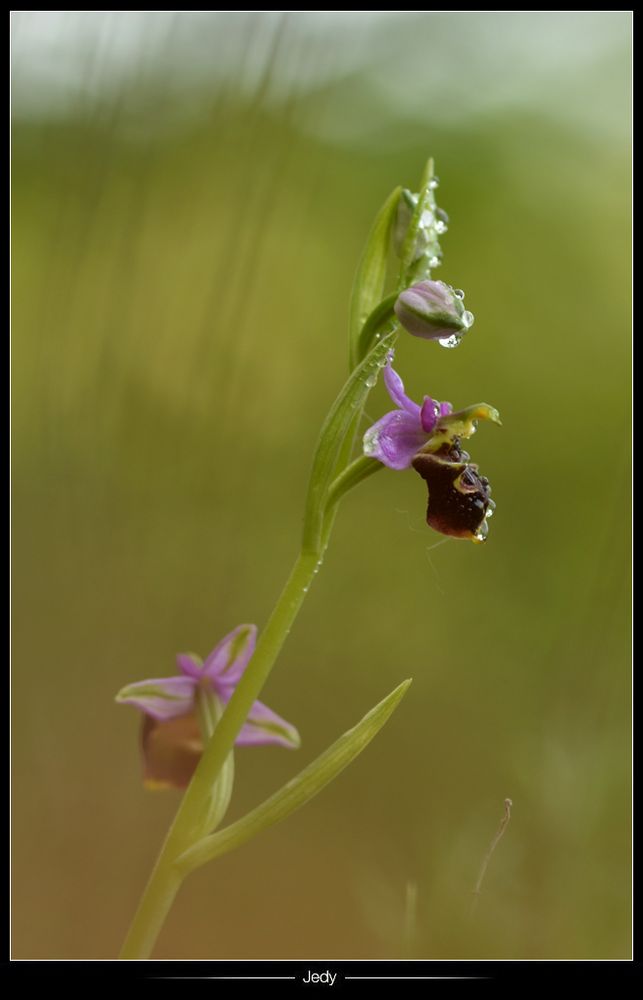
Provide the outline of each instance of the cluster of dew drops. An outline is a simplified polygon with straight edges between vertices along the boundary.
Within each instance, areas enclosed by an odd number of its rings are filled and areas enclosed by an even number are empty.
[[[436,207],[435,218],[433,212],[428,209],[424,212],[420,225],[425,234],[432,228],[436,235],[444,235],[448,230],[449,217],[443,209]],[[448,337],[438,340],[439,345],[450,350],[456,347],[461,343],[463,335],[454,333]],[[461,318],[467,331],[474,323],[474,314],[466,309]],[[428,269],[433,270],[442,263],[441,257],[432,254],[427,261]],[[429,189],[435,191],[439,185],[439,179],[436,175],[429,182]],[[453,293],[458,299],[463,300],[465,295],[464,291],[456,288]]]

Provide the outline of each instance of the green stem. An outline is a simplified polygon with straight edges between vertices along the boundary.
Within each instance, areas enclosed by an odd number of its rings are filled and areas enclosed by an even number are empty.
[[[329,488],[326,510],[327,516],[333,512],[342,496],[372,474],[384,468],[383,464],[375,459],[362,455],[356,459],[338,475]]]
[[[375,339],[395,317],[394,306],[398,296],[397,292],[384,299],[375,307],[364,324],[360,332],[357,343],[357,364],[361,361],[368,353]]]
[[[148,958],[154,946],[182,882],[182,877],[166,855],[166,848],[171,834],[171,830],[155,867],[152,872],[119,957],[123,959],[143,959]]]

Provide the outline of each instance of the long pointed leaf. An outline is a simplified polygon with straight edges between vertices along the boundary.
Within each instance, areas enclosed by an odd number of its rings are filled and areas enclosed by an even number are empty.
[[[241,845],[264,830],[282,820],[315,796],[363,751],[386,722],[408,689],[412,680],[405,680],[364,717],[357,725],[342,736],[327,750],[294,778],[268,799],[241,819],[221,830],[199,841],[181,855],[175,863],[182,873],[186,874],[215,858]]]
[[[354,281],[350,307],[349,342],[350,363],[351,371],[359,362],[357,348],[360,332],[367,318],[380,301],[384,290],[392,226],[394,222],[401,190],[398,186],[389,196],[377,215],[369,235]]]

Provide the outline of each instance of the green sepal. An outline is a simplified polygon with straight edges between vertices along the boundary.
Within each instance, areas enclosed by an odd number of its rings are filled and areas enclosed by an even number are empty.
[[[196,836],[211,832],[217,828],[223,820],[228,809],[232,794],[234,782],[234,754],[231,749],[222,767],[212,789],[195,832]],[[209,742],[224,711],[224,705],[208,683],[197,688],[195,698],[195,706],[204,745]]]
[[[501,426],[500,416],[497,409],[485,403],[478,403],[462,409],[440,417],[436,428],[425,447],[420,451],[430,453],[436,451],[444,444],[453,441],[455,437],[468,439],[475,433],[478,420],[485,420]]]

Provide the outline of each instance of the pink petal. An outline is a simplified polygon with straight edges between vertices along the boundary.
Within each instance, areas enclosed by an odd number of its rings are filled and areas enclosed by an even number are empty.
[[[418,414],[413,416],[409,413],[402,410],[391,411],[385,415],[366,432],[363,439],[364,454],[380,461],[391,469],[400,470],[409,468],[414,457],[427,441],[428,435],[424,432],[420,423],[418,406]]]
[[[178,676],[159,679],[153,679],[137,682],[127,686],[120,691],[116,697],[118,703],[132,705],[151,717],[158,720],[166,720],[176,718],[184,715],[192,710],[194,694],[194,682],[190,677]]]
[[[389,394],[394,403],[401,409],[415,416],[419,420],[420,407],[407,396],[404,391],[404,385],[400,376],[393,368],[389,360],[384,370],[383,376],[386,387]]]
[[[440,411],[440,405],[434,401],[431,397],[425,396],[420,413],[420,421],[423,429],[427,434],[431,434],[435,428]]]
[[[274,712],[261,702],[256,701],[249,714],[247,721],[242,728],[236,740],[236,745],[265,745],[272,744],[284,746],[288,748],[298,748],[300,744],[300,738],[297,729]]]
[[[181,671],[185,676],[190,677],[197,681],[203,676],[203,663],[200,657],[192,653],[182,653],[177,655],[177,665]]]
[[[237,684],[255,649],[257,630],[256,626],[251,624],[244,624],[237,627],[222,639],[204,662],[203,672],[212,679],[216,679],[225,684]]]

